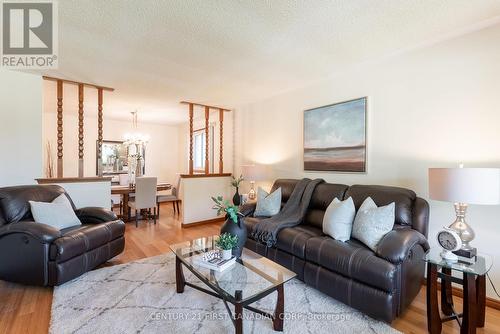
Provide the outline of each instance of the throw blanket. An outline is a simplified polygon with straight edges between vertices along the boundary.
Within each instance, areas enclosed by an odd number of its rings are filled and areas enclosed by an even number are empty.
[[[320,183],[325,181],[321,179],[312,180],[305,178],[298,182],[283,209],[276,215],[270,218],[265,219],[256,224],[251,234],[254,239],[267,245],[267,247],[271,247],[275,245],[277,241],[277,235],[282,229],[299,225],[302,221],[305,215],[315,187]]]

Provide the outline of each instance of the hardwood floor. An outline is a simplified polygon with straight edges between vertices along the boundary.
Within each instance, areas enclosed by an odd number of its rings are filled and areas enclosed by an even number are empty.
[[[125,251],[106,265],[106,266],[119,264],[142,258],[158,255],[169,251],[168,244],[189,240],[203,236],[215,234],[219,231],[220,223],[214,223],[183,229],[179,220],[174,218],[171,206],[163,205],[161,212],[161,216],[157,225],[142,221],[137,229],[133,223],[127,224],[126,231],[126,244]],[[0,281],[0,334],[6,334],[27,333],[34,334],[47,332],[50,320],[50,314],[52,299],[52,288],[31,287]],[[393,322],[391,326],[405,333],[427,333],[425,293],[424,287],[415,300],[404,315]],[[478,333],[500,333],[500,311],[488,308],[486,314],[486,328],[478,330]],[[449,322],[443,325],[443,334],[459,333],[459,328],[456,322]],[[461,298],[455,298],[457,308],[461,309]]]

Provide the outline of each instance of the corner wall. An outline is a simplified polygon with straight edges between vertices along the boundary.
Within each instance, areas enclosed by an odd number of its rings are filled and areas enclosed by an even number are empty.
[[[466,167],[500,167],[500,28],[500,24],[496,26],[374,64],[366,64],[319,83],[262,101],[236,108],[235,119],[235,174],[239,173],[241,165],[252,162],[273,165],[270,180],[283,177],[302,178],[324,178],[327,182],[351,184],[380,184],[407,187],[416,191],[419,196],[428,198],[428,184],[427,173],[429,167],[451,167],[463,162]],[[352,99],[368,95],[367,135],[367,174],[308,172],[303,171],[303,110]],[[500,250],[497,245],[500,238],[500,206],[469,206],[468,220],[475,230],[477,236],[473,243],[479,251],[496,256],[491,275],[497,287],[500,287]],[[455,217],[452,203],[430,201],[431,215],[429,238],[432,246],[436,246],[436,233],[442,226],[451,224]],[[494,296],[488,282],[488,296]]]
[[[41,141],[42,135],[42,76],[0,69],[0,141],[2,145],[0,164],[0,187],[5,186],[36,183],[34,179],[42,176],[42,145]]]

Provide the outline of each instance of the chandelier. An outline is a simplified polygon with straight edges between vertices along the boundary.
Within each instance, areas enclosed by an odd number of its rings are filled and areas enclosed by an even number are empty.
[[[132,132],[124,134],[124,144],[128,146],[134,145],[137,146],[141,145],[145,146],[149,141],[151,137],[147,134],[145,134],[138,132],[138,118],[137,111],[133,111],[132,113],[131,111],[132,119]]]

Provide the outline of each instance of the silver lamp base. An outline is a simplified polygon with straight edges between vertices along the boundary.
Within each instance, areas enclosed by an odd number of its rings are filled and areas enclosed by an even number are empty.
[[[467,204],[463,203],[455,203],[456,220],[452,223],[449,227],[458,233],[462,242],[461,250],[470,251],[474,250],[474,246],[473,248],[469,243],[475,238],[475,234],[472,228],[466,223],[465,219],[467,208]]]

